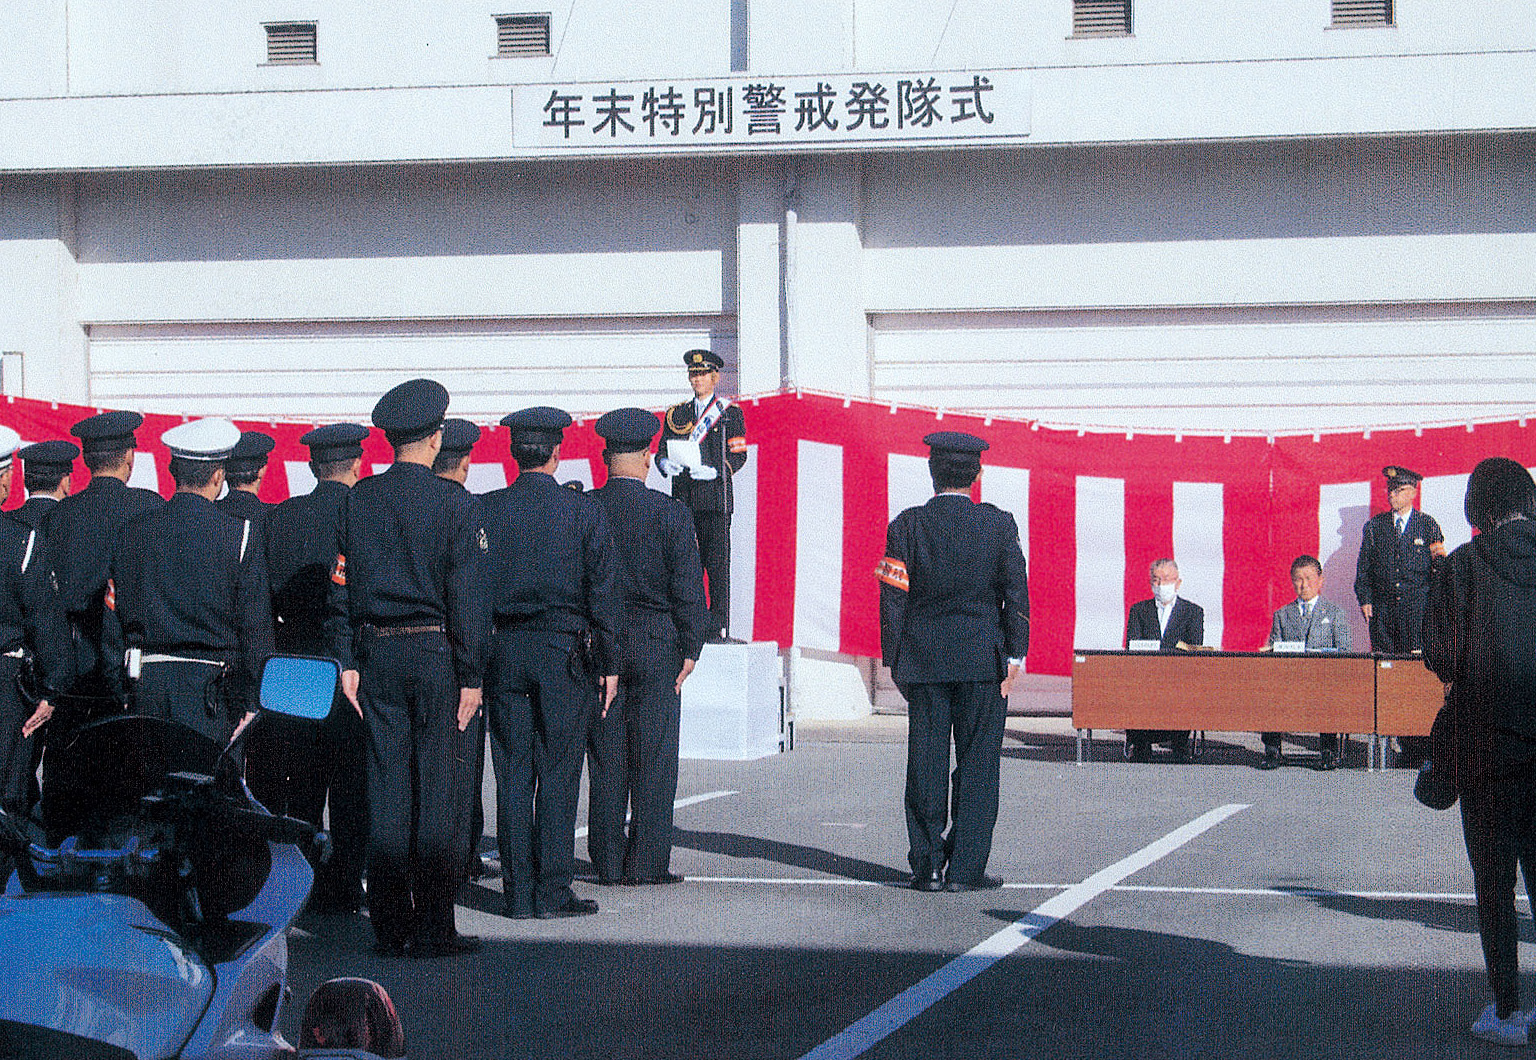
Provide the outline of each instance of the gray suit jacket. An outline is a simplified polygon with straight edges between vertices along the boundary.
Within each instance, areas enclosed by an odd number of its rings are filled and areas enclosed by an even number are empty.
[[[1272,645],[1277,641],[1304,641],[1308,651],[1329,649],[1346,652],[1351,649],[1350,631],[1346,614],[1337,604],[1319,597],[1314,602],[1308,619],[1302,619],[1298,608],[1299,600],[1292,601],[1275,612],[1267,644]]]

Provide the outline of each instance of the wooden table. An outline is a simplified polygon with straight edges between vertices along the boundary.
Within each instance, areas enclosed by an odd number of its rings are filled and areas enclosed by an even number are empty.
[[[1073,724],[1078,730],[1078,761],[1084,761],[1085,733],[1090,754],[1093,729],[1147,729],[1249,732],[1263,731],[1375,734],[1376,661],[1371,655],[1208,652],[1167,654],[1114,651],[1076,651],[1072,679]]]
[[[1443,683],[1424,664],[1421,657],[1378,657],[1376,664],[1376,732],[1380,738],[1382,762],[1385,766],[1387,738],[1394,736],[1428,737],[1434,718],[1444,702]]]

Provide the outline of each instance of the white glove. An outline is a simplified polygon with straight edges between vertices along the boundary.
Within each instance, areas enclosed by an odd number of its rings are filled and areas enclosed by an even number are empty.
[[[669,477],[677,475],[685,470],[683,465],[666,457],[660,457],[657,461],[658,468],[663,475]]]
[[[696,481],[711,481],[717,479],[719,474],[718,470],[712,466],[702,465],[691,470],[691,477]]]

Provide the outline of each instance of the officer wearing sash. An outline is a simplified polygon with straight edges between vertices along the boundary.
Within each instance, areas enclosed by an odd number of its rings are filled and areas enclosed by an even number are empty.
[[[254,710],[261,668],[272,649],[272,616],[262,535],[250,522],[221,512],[213,503],[225,482],[224,462],[240,437],[238,429],[228,419],[212,418],[180,424],[161,435],[171,454],[170,471],[178,490],[164,506],[127,523],[113,551],[103,644],[126,651],[126,670],[135,712],[176,720],[224,744],[244,714]]]
[[[730,524],[734,506],[733,475],[742,469],[748,457],[742,409],[716,392],[724,360],[710,350],[695,349],[683,355],[695,399],[672,406],[665,414],[658,468],[672,480],[672,495],[692,511],[708,585],[709,606],[713,640],[728,636],[730,600]]]
[[[74,662],[68,631],[57,595],[48,543],[38,530],[12,518],[0,519],[0,803],[9,814],[27,813],[35,767],[33,746],[41,737],[37,732],[53,711],[51,700],[68,685]],[[13,458],[21,439],[10,427],[0,427],[0,497],[8,493],[13,475]],[[22,694],[17,679],[31,657],[35,662],[41,699],[32,703]]]
[[[218,507],[236,517],[250,520],[256,529],[263,530],[266,519],[273,506],[260,500],[258,494],[266,475],[268,456],[275,446],[275,441],[270,435],[256,431],[242,431],[239,440],[226,462],[227,494],[216,502]]]

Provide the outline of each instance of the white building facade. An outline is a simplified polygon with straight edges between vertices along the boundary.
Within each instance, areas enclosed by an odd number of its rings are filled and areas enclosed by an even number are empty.
[[[702,344],[724,353],[742,394],[791,387],[1074,425],[1191,432],[1286,432],[1514,418],[1536,408],[1536,27],[1523,6],[1490,0],[953,0],[949,3],[776,0],[565,0],[527,11],[481,0],[4,0],[9,31],[0,49],[0,382],[7,393],[96,406],[262,418],[356,418],[400,378],[432,374],[453,391],[455,413],[484,421],[532,403],[592,413],[625,403],[657,407],[685,393],[680,354]]]

